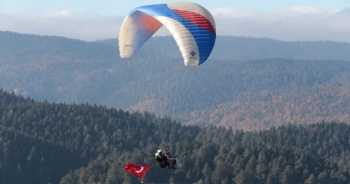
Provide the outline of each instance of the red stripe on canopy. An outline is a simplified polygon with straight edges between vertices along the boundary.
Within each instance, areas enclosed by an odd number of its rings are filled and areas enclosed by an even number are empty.
[[[194,12],[192,12],[184,10],[180,10],[174,9],[173,11],[180,15],[182,17],[186,19],[192,23],[215,34],[216,32],[215,28],[213,26],[209,20],[205,17],[201,15]]]

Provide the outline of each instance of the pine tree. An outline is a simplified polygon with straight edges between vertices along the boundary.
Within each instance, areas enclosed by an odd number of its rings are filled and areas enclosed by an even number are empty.
[[[316,184],[317,183],[316,180],[315,175],[312,173],[309,178],[305,180],[305,184]]]

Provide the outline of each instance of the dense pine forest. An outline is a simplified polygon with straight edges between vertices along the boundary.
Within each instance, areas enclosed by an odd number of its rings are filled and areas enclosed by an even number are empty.
[[[253,132],[246,132],[229,128],[210,126],[204,127],[184,125],[165,117],[159,117],[147,112],[130,112],[104,106],[91,105],[87,103],[81,104],[51,103],[47,101],[39,101],[0,90],[0,110],[1,114],[0,127],[0,183],[8,184],[23,183],[37,184],[46,183],[58,184],[79,183],[140,183],[137,178],[123,171],[123,167],[127,161],[138,163],[152,164],[153,166],[144,179],[144,183],[284,183],[303,183],[307,184],[320,183],[349,183],[350,126],[345,123],[337,122],[312,122],[308,125],[297,125],[291,124]],[[169,142],[169,148],[174,156],[178,155],[182,164],[183,168],[177,170],[161,169],[156,166],[154,159],[154,152],[161,147],[164,141]],[[174,135],[172,139],[162,139],[161,134]],[[168,127],[161,132],[156,127],[160,124]]]
[[[350,44],[330,41],[304,42],[285,42],[264,38],[255,38],[219,36],[209,60],[199,67],[184,67],[180,53],[172,37],[152,37],[135,57],[121,60],[118,51],[117,40],[113,39],[90,42],[53,36],[42,36],[0,31],[0,184],[15,184],[128,183],[140,183],[139,179],[123,171],[126,161],[153,165],[144,179],[144,183],[192,183],[237,184],[258,183],[285,184],[350,183],[350,125],[349,107],[350,101]],[[154,152],[166,144],[172,154],[179,157],[183,167],[177,170],[161,169],[155,164]]]

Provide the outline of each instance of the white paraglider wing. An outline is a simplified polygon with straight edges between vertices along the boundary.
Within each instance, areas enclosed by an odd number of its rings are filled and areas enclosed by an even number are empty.
[[[214,46],[216,37],[215,23],[211,14],[204,8],[198,4],[187,2],[172,2],[174,3],[151,5],[138,7],[131,11],[124,21],[121,27],[119,37],[119,45],[120,55],[122,58],[126,58],[130,57],[139,50],[142,45],[163,25],[167,28],[174,38],[180,50],[186,66],[196,66],[205,62],[208,58]]]

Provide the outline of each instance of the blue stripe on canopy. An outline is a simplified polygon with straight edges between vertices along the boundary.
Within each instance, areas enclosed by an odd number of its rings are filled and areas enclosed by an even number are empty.
[[[197,44],[199,51],[199,64],[201,64],[205,62],[208,58],[214,46],[216,37],[216,34],[213,33],[207,30],[200,27],[186,19],[181,16],[167,6],[167,4],[157,4],[155,5],[151,5],[143,6],[133,9],[129,14],[130,17],[133,17],[134,13],[136,15],[140,12],[147,14],[153,17],[162,16],[168,17],[173,19],[177,21],[183,25],[187,28],[194,38]]]

